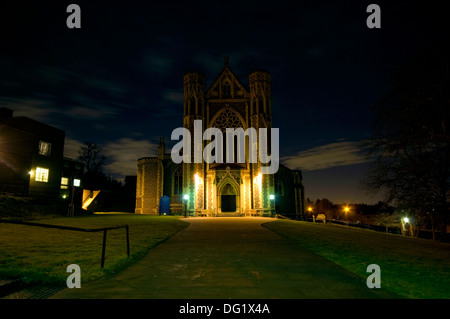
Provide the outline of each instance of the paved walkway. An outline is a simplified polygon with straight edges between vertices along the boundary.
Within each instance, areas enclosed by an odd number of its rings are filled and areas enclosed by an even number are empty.
[[[226,217],[222,218],[189,218],[190,226],[150,251],[143,259],[122,271],[114,277],[83,285],[80,289],[65,289],[52,298],[110,299],[115,298],[155,298],[166,299],[231,298],[235,299],[244,298],[266,299],[277,298],[375,298],[388,297],[379,289],[368,289],[364,279],[358,278],[339,266],[262,227],[261,224],[271,220],[266,218],[255,218]]]

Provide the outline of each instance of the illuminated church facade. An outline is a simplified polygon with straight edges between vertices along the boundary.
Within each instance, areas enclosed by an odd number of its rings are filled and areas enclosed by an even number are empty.
[[[140,158],[137,163],[136,214],[185,214],[191,216],[273,216],[280,214],[291,218],[304,219],[304,190],[301,171],[292,170],[281,164],[275,174],[261,174],[262,164],[258,155],[256,161],[249,161],[250,138],[245,138],[245,161],[240,161],[217,163],[209,163],[202,157],[201,163],[175,163],[170,153],[166,153],[164,139],[161,138],[158,150],[158,156]],[[194,137],[194,120],[202,120],[202,132],[209,128],[218,128],[225,134],[226,128],[258,129],[265,128],[269,131],[272,127],[271,76],[268,71],[255,71],[249,74],[247,89],[232,72],[226,57],[224,67],[210,87],[206,90],[204,74],[197,72],[188,72],[183,77],[184,95],[183,99],[184,107],[183,125]],[[202,149],[212,141],[202,140]],[[192,138],[190,150],[193,154],[195,145]],[[253,146],[259,155],[259,144]],[[270,151],[270,136],[268,142]],[[224,140],[223,147],[227,144]]]

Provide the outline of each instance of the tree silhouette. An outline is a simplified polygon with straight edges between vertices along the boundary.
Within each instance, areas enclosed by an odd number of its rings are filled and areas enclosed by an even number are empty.
[[[362,145],[368,150],[368,155],[374,157],[373,163],[366,180],[362,183],[371,191],[384,191],[389,202],[414,211],[421,217],[425,215],[440,219],[441,227],[441,240],[445,239],[445,232],[449,210],[450,154],[450,116],[449,45],[447,40],[439,47],[426,50],[404,67],[397,70],[393,75],[389,92],[374,108],[374,132],[372,137]]]
[[[84,184],[87,189],[102,189],[106,186],[107,179],[104,173],[104,166],[106,162],[106,158],[103,154],[103,151],[100,145],[91,142],[87,142],[82,146],[80,147],[79,154],[79,160],[84,163],[86,170],[84,176]]]

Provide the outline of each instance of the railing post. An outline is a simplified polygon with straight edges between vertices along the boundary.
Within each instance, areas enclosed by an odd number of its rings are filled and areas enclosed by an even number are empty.
[[[107,229],[104,230],[103,239],[102,255],[101,264],[101,268],[105,267],[104,266],[105,256],[106,240],[107,233]]]
[[[127,250],[127,254],[128,258],[130,256],[130,252],[129,237],[129,227],[130,226],[126,225],[126,234]]]

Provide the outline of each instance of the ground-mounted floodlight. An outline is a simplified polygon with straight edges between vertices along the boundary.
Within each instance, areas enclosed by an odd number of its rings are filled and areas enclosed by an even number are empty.
[[[275,196],[274,194],[270,194],[269,197],[270,201],[273,202],[273,205],[271,205],[273,208],[274,214],[273,213],[270,215],[274,216],[273,215],[276,214],[276,209]]]

